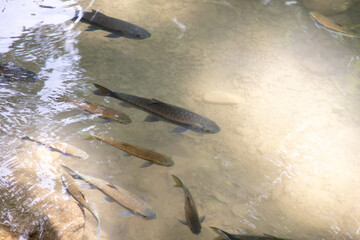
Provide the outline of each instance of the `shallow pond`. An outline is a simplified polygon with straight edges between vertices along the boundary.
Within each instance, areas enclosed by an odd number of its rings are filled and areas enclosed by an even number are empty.
[[[219,227],[229,232],[249,234],[267,234],[294,239],[358,239],[360,234],[360,180],[358,176],[360,153],[360,45],[357,39],[331,37],[329,32],[316,28],[302,4],[291,1],[224,0],[80,1],[9,1],[0,1],[0,60],[31,70],[40,76],[37,82],[15,81],[1,81],[0,86],[0,131],[1,147],[0,186],[10,197],[2,197],[3,203],[11,199],[21,199],[23,192],[11,187],[20,182],[36,187],[36,196],[40,199],[47,194],[58,193],[68,200],[60,179],[62,163],[84,174],[106,179],[144,198],[158,212],[155,220],[118,216],[124,209],[115,203],[103,202],[103,193],[90,189],[82,190],[99,213],[101,221],[101,239],[216,239],[216,235],[208,226]],[[116,91],[159,100],[196,112],[216,122],[222,130],[215,134],[202,134],[191,131],[183,133],[171,133],[175,125],[164,122],[144,122],[146,113],[135,108],[123,107],[117,99],[94,95],[94,82]],[[124,38],[107,38],[108,32],[100,30],[87,32],[88,24],[72,20],[77,9],[94,9],[141,26],[151,32],[151,37],[143,40]],[[176,164],[170,168],[156,165],[140,168],[144,161],[138,158],[125,156],[122,151],[100,141],[84,139],[77,131],[87,131],[97,135],[143,146],[171,156]],[[57,101],[58,97],[87,100],[126,112],[132,119],[132,124],[124,125],[115,122],[107,122],[68,103]],[[171,174],[181,178],[194,197],[200,215],[206,216],[200,236],[192,234],[187,227],[179,223],[176,219],[184,219],[184,195],[180,188],[175,188]],[[91,156],[87,159],[76,159],[59,154],[33,142],[21,140],[25,136],[67,142],[86,151]],[[21,223],[9,216],[15,200],[2,209],[1,224],[21,232]],[[95,239],[96,223],[89,212],[85,211],[85,229],[89,239]],[[37,197],[22,204],[31,209]],[[24,173],[24,168],[35,174],[31,177]],[[340,20],[357,22],[346,16]],[[56,7],[52,8],[39,7],[39,4]]]

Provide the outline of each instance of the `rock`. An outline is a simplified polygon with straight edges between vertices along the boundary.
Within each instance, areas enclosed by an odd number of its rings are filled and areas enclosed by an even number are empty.
[[[1,198],[0,211],[5,214],[0,214],[0,234],[7,231],[11,232],[13,237],[31,239],[45,239],[78,240],[83,239],[85,223],[84,214],[72,197],[67,197],[62,189],[60,166],[56,160],[52,159],[50,155],[45,157],[36,150],[34,151],[25,148],[24,152],[17,153],[16,161],[12,161],[11,165],[5,160],[0,161],[0,165],[1,171],[5,174],[0,180],[0,192]],[[3,238],[11,240],[11,238]]]
[[[341,13],[345,11],[350,7],[351,7],[354,2],[354,0],[303,0],[304,5],[311,11],[316,11],[321,13],[325,15],[333,15]]]
[[[213,91],[211,92],[205,93],[203,97],[204,101],[212,103],[223,104],[236,104],[240,103],[240,100],[235,96],[225,92],[219,91]]]

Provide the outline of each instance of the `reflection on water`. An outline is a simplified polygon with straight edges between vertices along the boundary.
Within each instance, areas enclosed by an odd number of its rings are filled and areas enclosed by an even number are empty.
[[[35,82],[0,82],[0,137],[1,141],[0,190],[3,195],[1,224],[19,237],[53,239],[61,235],[64,239],[75,232],[74,239],[85,233],[91,240],[96,238],[96,221],[85,211],[85,219],[74,201],[66,195],[60,179],[62,163],[85,174],[107,180],[126,189],[139,196],[145,196],[147,202],[157,211],[157,219],[149,221],[136,217],[117,216],[125,209],[113,203],[103,202],[104,195],[93,189],[82,190],[98,212],[101,220],[101,238],[145,239],[213,239],[217,236],[208,226],[217,227],[233,233],[259,235],[263,233],[294,239],[358,239],[360,232],[359,180],[357,176],[359,169],[360,115],[359,100],[360,88],[359,42],[349,38],[335,39],[326,31],[316,28],[307,11],[300,3],[295,4],[284,1],[229,0],[225,1],[105,1],[63,2],[54,0],[40,3],[57,8],[40,8],[37,1],[2,1],[0,17],[10,19],[8,25],[0,24],[0,59],[39,74],[39,80]],[[117,91],[148,98],[153,98],[188,109],[214,120],[221,128],[220,133],[205,135],[190,131],[182,134],[170,133],[174,125],[163,122],[144,122],[147,113],[133,108],[124,108],[118,100],[93,94],[95,88],[92,83],[98,83]],[[106,38],[104,31],[84,31],[89,25],[71,20],[76,9],[92,8],[143,27],[151,33],[151,38],[137,41],[125,38]],[[143,160],[125,155],[118,149],[98,141],[85,141],[77,131],[86,131],[104,137],[132,143],[172,156],[174,166],[167,168],[155,165],[140,169]],[[194,197],[199,213],[206,216],[200,235],[193,235],[186,226],[178,223],[177,218],[184,219],[184,199],[174,187],[171,175],[176,175],[184,181]],[[125,125],[114,122],[107,122],[68,103],[56,101],[58,97],[85,100],[123,111],[131,117],[132,123]],[[90,158],[77,159],[62,155],[36,143],[20,140],[26,135],[49,140],[66,142],[86,151]],[[337,20],[355,24],[344,14],[337,16]]]

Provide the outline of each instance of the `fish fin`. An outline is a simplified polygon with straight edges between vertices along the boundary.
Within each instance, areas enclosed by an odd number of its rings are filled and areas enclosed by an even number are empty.
[[[218,235],[225,239],[230,239],[230,234],[218,228],[214,227],[209,227],[218,234],[220,234]]]
[[[315,22],[315,26],[320,29],[322,29],[322,27],[316,20]]]
[[[145,163],[140,166],[140,168],[145,168],[150,166],[154,163],[150,161],[146,161]]]
[[[187,222],[182,220],[178,219],[179,222],[187,226],[188,225]]]
[[[80,178],[77,172],[68,167],[64,165],[60,165],[65,169],[65,171],[66,169],[69,174],[70,175],[74,178],[79,179]]]
[[[117,187],[112,183],[108,181],[106,182],[108,182],[107,186],[117,189]]]
[[[116,201],[112,198],[108,196],[106,196],[103,200],[103,201],[109,203],[114,202]]]
[[[123,211],[125,212],[118,213],[119,216],[130,217],[130,216],[134,216],[134,214],[133,213],[128,211]]]
[[[131,153],[125,152],[122,154],[122,156],[127,157],[134,156],[130,154]]]
[[[94,31],[99,30],[99,28],[92,26],[88,26],[88,28],[84,31]]]
[[[332,36],[337,39],[339,38],[339,34],[333,33],[331,33]]]
[[[143,120],[146,122],[155,122],[160,121],[159,117],[158,117],[154,115],[149,115]]]
[[[176,176],[175,175],[171,175],[174,181],[175,181],[175,185],[173,186],[178,187],[183,187],[183,184],[181,180]]]
[[[150,105],[151,104],[166,104],[166,103],[161,101],[154,98],[152,98],[151,101]]]
[[[200,224],[201,223],[205,220],[205,216],[201,216],[199,220],[200,220]]]
[[[144,197],[140,195],[139,197],[142,201],[146,202],[145,198]]]
[[[114,92],[107,88],[98,84],[94,83],[92,84],[100,91],[97,91],[93,92],[97,95],[104,96],[116,96],[116,94]]]
[[[177,127],[170,132],[172,133],[183,133],[189,130],[189,128],[181,127]]]
[[[82,183],[80,186],[81,188],[86,189],[95,189],[97,188],[93,185],[88,183]]]
[[[104,37],[111,38],[118,38],[123,36],[120,34],[116,34],[112,33],[107,35]]]

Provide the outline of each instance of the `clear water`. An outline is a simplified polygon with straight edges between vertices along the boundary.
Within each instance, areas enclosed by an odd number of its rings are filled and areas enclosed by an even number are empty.
[[[14,201],[22,202],[29,211],[39,202],[37,198],[24,200],[21,186],[33,186],[39,199],[50,194],[65,194],[60,179],[62,163],[86,174],[106,179],[145,198],[158,214],[158,219],[147,221],[138,217],[121,217],[116,214],[125,210],[120,205],[103,202],[103,194],[89,189],[82,190],[100,214],[102,228],[101,239],[152,239],[213,239],[217,236],[208,226],[215,226],[234,233],[259,234],[265,233],[293,239],[358,239],[360,232],[359,144],[360,140],[360,63],[359,40],[334,38],[327,32],[316,27],[301,4],[288,5],[286,1],[224,0],[192,1],[188,0],[116,1],[0,1],[0,58],[2,62],[10,62],[38,73],[41,80],[35,83],[19,82],[0,82],[0,131],[1,147],[0,185],[4,194],[1,223],[17,231],[23,223],[14,216]],[[159,100],[191,110],[214,120],[221,128],[221,132],[213,135],[203,135],[193,132],[182,134],[169,133],[175,126],[164,122],[150,123],[142,122],[147,114],[136,109],[122,107],[117,100],[94,95],[93,83],[98,83],[118,91]],[[75,9],[92,9],[145,27],[152,35],[150,39],[142,40],[104,38],[106,31],[86,31],[88,24],[71,22]],[[170,168],[154,165],[147,168],[139,168],[144,160],[125,156],[120,150],[100,142],[85,140],[78,134],[81,130],[155,149],[173,157],[175,165]],[[133,122],[125,126],[114,122],[106,123],[70,104],[56,101],[59,96],[86,100],[122,110],[131,116]],[[171,173],[181,178],[193,194],[200,214],[206,216],[201,235],[194,235],[176,219],[184,219],[184,193],[174,186]],[[60,155],[34,143],[19,140],[26,135],[70,143],[86,151],[91,158],[80,160]],[[237,104],[223,104],[219,96],[207,102],[203,97],[214,91],[220,91],[236,97]],[[85,210],[87,238],[95,239],[95,220]],[[340,21],[358,23],[356,15],[340,18]],[[39,4],[57,7],[53,9],[39,8]],[[28,215],[29,221],[42,213]],[[56,201],[48,204],[56,206]]]

